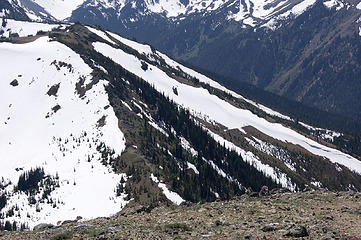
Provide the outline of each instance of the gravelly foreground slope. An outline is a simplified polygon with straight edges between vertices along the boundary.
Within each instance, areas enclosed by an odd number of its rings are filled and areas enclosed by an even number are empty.
[[[58,227],[26,233],[0,233],[0,239],[361,239],[361,206],[360,202],[361,194],[353,192],[331,192],[315,191],[300,193],[278,193],[267,196],[255,197],[244,195],[226,202],[221,201],[204,204],[196,204],[169,207],[165,206],[153,208],[139,206],[125,209],[116,216],[109,218],[101,218],[86,222],[75,222],[64,224]]]

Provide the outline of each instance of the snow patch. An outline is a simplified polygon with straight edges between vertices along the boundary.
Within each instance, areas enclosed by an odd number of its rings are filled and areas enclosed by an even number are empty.
[[[110,43],[117,45],[117,44],[108,37],[103,31],[99,30],[96,29],[89,26],[86,26],[87,29],[93,33],[97,35]]]
[[[357,9],[361,10],[361,2],[359,2],[356,6]]]
[[[199,172],[194,164],[193,164],[189,162],[187,162],[187,165],[188,169],[192,169],[193,170],[195,174],[199,174]]]
[[[249,142],[249,144],[259,150],[282,161],[290,170],[295,171],[296,171],[294,162],[292,162],[291,157],[286,151],[271,144],[260,140],[254,137],[252,138],[256,141],[254,141],[246,137],[245,139]]]
[[[167,137],[169,137],[169,134],[157,124],[152,121],[148,121],[149,124],[154,128],[160,132]]]
[[[292,183],[285,173],[280,172],[280,170],[272,167],[266,164],[264,164],[260,161],[258,157],[251,152],[247,152],[234,144],[226,140],[220,136],[214,133],[207,129],[210,135],[218,142],[222,145],[225,145],[226,148],[236,151],[243,159],[243,160],[247,162],[254,167],[265,174],[265,175],[270,177],[279,184],[280,184],[284,187],[290,189],[291,191],[295,191],[296,185]]]
[[[192,146],[191,148],[191,144],[183,137],[180,137],[181,142],[181,146],[190,153],[192,153],[190,154],[194,157],[198,155],[198,153]]]
[[[73,11],[84,2],[86,1],[84,0],[32,0],[36,3],[42,7],[49,13],[58,20],[64,20],[69,17],[70,17]]]
[[[9,37],[11,33],[12,34],[16,33],[21,37],[25,37],[31,35],[36,35],[38,31],[42,31],[46,32],[50,31],[55,28],[61,27],[62,28],[66,27],[68,25],[62,24],[51,24],[32,22],[20,21],[9,19],[4,19],[0,18],[0,32],[3,31],[3,32],[0,36],[3,37]],[[3,27],[4,22],[5,20],[6,24],[5,27]]]
[[[175,192],[170,191],[165,184],[160,182],[157,177],[156,178],[153,174],[153,172],[150,177],[151,178],[153,182],[157,183],[159,188],[162,189],[163,193],[167,198],[168,199],[172,202],[177,205],[179,205],[186,200],[183,199]]]
[[[152,54],[152,51],[150,46],[148,45],[141,44],[134,41],[129,40],[120,36],[117,34],[110,32],[106,32],[115,39],[139,52],[139,53],[148,55]]]

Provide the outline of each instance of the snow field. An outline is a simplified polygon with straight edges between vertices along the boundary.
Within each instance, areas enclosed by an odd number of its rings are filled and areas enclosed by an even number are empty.
[[[43,31],[45,32],[50,31],[55,28],[62,27],[64,28],[67,25],[55,24],[50,24],[33,22],[19,21],[10,19],[6,19],[6,26],[2,27],[4,20],[5,19],[0,18],[0,30],[4,30],[4,33],[0,35],[4,37],[9,37],[10,33],[18,33],[20,37],[25,37],[29,35],[36,35],[38,31]]]
[[[72,12],[86,0],[34,0],[34,2],[41,6],[49,13],[54,17],[59,20],[63,20],[71,16]]]
[[[126,203],[123,195],[116,197],[115,188],[122,178],[126,178],[125,174],[115,174],[111,169],[100,162],[101,152],[96,150],[96,146],[101,146],[101,150],[109,150],[108,161],[120,155],[125,148],[125,141],[123,133],[118,129],[118,120],[109,102],[104,86],[108,83],[101,80],[96,84],[81,98],[76,90],[75,85],[80,78],[84,78],[90,83],[92,69],[84,63],[80,56],[64,45],[54,41],[50,42],[47,37],[42,37],[34,42],[23,44],[0,43],[0,54],[7,58],[0,58],[0,64],[2,68],[2,78],[0,82],[0,89],[4,90],[0,96],[0,152],[1,160],[0,176],[14,184],[8,186],[6,190],[13,191],[21,173],[36,167],[43,167],[46,174],[59,177],[59,187],[50,193],[50,198],[57,202],[56,208],[46,202],[35,205],[29,205],[27,197],[24,193],[17,193],[10,198],[7,207],[1,211],[5,212],[14,205],[19,205],[19,216],[10,217],[6,220],[16,220],[22,222],[28,222],[30,227],[43,222],[55,224],[59,221],[71,219],[81,216],[86,219],[114,214],[122,209]],[[51,87],[59,84],[58,92],[50,97],[47,93]],[[9,85],[15,78],[18,82],[18,86]],[[99,126],[99,120],[104,117],[104,126]],[[70,65],[61,68],[59,62],[63,62]],[[61,106],[57,111],[53,110],[55,106]],[[40,193],[35,198],[40,199]]]

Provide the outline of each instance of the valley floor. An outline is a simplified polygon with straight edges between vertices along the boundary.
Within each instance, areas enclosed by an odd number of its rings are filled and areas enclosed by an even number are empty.
[[[244,195],[225,202],[221,201],[202,204],[191,204],[180,206],[160,206],[153,209],[139,206],[127,208],[111,218],[102,218],[81,222],[71,222],[48,229],[29,232],[0,232],[0,239],[255,239],[348,239],[352,240],[361,239],[361,194],[353,192],[341,192],[337,193],[322,191],[311,191],[300,193],[279,193],[264,197],[251,197]]]

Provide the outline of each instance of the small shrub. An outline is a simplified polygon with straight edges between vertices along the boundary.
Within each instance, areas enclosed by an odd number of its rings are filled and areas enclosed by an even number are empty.
[[[166,229],[172,230],[187,231],[192,231],[192,228],[186,224],[184,223],[171,223],[173,224],[168,224],[163,227]]]
[[[64,240],[71,239],[73,235],[72,232],[68,231],[66,232],[60,233],[53,236],[52,239],[53,240]]]

